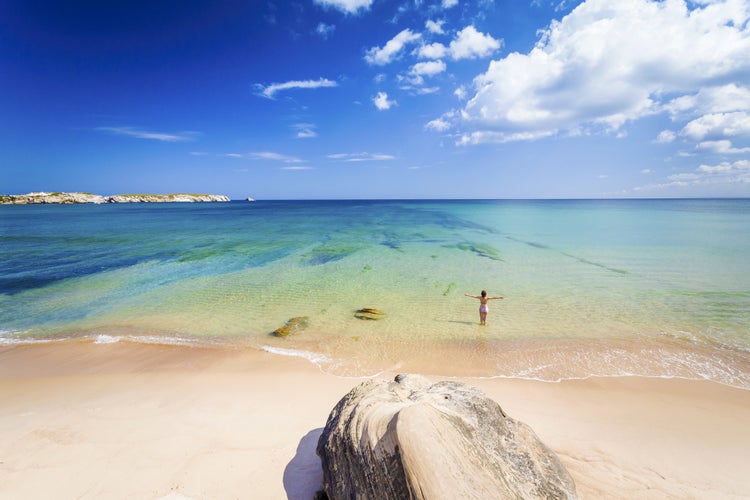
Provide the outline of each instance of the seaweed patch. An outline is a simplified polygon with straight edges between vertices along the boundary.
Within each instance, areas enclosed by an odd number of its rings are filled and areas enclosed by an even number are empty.
[[[314,248],[314,249],[303,257],[303,263],[313,266],[325,264],[343,259],[359,251],[362,247],[358,245],[339,245],[325,244]]]
[[[461,243],[455,246],[460,250],[469,251],[478,255],[478,256],[486,258],[497,261],[504,261],[500,256],[498,251],[489,245],[473,243]]]

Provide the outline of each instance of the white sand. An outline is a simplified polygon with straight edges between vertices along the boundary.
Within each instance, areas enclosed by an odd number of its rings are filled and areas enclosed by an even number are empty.
[[[104,345],[69,342],[61,344],[5,347],[0,349],[0,498],[113,499],[225,499],[274,498],[310,499],[319,486],[322,475],[314,447],[330,410],[359,380],[328,376],[304,360],[254,351],[228,351],[121,343]],[[582,498],[750,498],[750,479],[747,474],[750,451],[750,392],[708,382],[628,378],[568,382],[556,384],[515,380],[461,380],[484,389],[511,416],[529,424],[560,457],[572,475]]]

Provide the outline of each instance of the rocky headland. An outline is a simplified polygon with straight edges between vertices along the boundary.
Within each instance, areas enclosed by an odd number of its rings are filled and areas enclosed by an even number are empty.
[[[22,195],[0,195],[0,204],[92,204],[115,203],[143,203],[192,202],[229,202],[230,200],[227,196],[211,194],[186,194],[182,193],[172,194],[125,194],[106,196],[81,192],[34,192]]]

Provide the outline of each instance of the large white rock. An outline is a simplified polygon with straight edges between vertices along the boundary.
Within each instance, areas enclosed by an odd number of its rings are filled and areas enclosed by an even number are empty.
[[[488,398],[478,389],[456,382],[431,383],[426,378],[416,375],[398,375],[394,381],[367,381],[356,387],[340,401],[332,411],[319,441],[317,450],[323,465],[324,491],[330,499],[468,499],[543,498],[566,499],[577,498],[573,481],[555,454],[545,446],[528,426],[507,416],[496,402]]]

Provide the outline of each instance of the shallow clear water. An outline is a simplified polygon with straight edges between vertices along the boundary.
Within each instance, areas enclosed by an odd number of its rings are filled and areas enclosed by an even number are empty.
[[[706,378],[750,389],[750,200],[620,200],[612,201],[306,201],[250,203],[0,206],[0,342],[6,344],[83,337],[106,343],[125,338],[137,341],[258,347],[281,354],[306,356],[334,374],[365,376],[390,368],[444,374],[525,377],[553,380],[600,375],[637,375]],[[506,299],[490,302],[489,326],[478,326],[478,301],[464,296],[483,290]],[[307,327],[284,339],[268,335],[292,317],[308,316]],[[362,321],[352,316],[360,307],[374,307],[387,312],[382,321]]]

